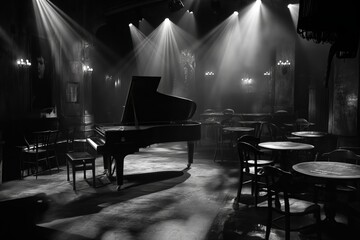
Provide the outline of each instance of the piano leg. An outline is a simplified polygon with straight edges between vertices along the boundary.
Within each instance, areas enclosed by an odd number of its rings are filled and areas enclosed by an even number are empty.
[[[111,181],[115,180],[115,177],[113,175],[115,170],[115,166],[113,169],[113,159],[111,155],[109,154],[103,154],[103,159],[104,173],[108,178]]]
[[[188,162],[187,167],[190,168],[190,167],[193,162],[193,158],[194,150],[195,142],[193,141],[189,141],[187,142],[188,154]]]
[[[123,184],[123,179],[124,163],[124,159],[127,154],[115,154],[117,155],[113,155],[113,156],[115,160],[116,177],[117,191],[120,191]]]
[[[111,156],[107,154],[103,154],[103,158],[104,174],[105,172],[108,176],[109,175],[111,171],[109,171],[109,165],[111,165]]]

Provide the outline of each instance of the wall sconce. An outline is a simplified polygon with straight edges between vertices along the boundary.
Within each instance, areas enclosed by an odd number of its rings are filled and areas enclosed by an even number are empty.
[[[18,59],[16,62],[17,66],[20,67],[29,67],[31,66],[31,62],[27,59],[26,58],[24,62],[24,59],[20,58],[22,59]]]
[[[282,73],[282,74],[286,74],[288,72],[288,68],[289,69],[291,64],[289,60],[287,60],[284,62],[281,60],[279,60],[277,64],[277,65],[281,67]]]
[[[119,77],[117,80],[115,80],[114,84],[115,88],[119,88],[121,85],[121,81]]]
[[[252,84],[253,82],[252,78],[242,78],[241,81],[243,85],[248,86]]]
[[[270,76],[270,72],[269,71],[265,71],[267,72],[264,72],[264,76]]]
[[[83,67],[83,71],[86,72],[92,72],[93,70],[93,68],[89,67],[91,66],[85,65]]]
[[[244,88],[248,94],[249,93],[250,93],[254,91],[253,86],[254,80],[252,78],[248,77],[243,77],[245,78],[241,78],[241,83]]]
[[[213,76],[216,74],[214,72],[210,71],[206,72],[205,71],[205,76]]]
[[[105,76],[105,81],[107,82],[112,80],[112,76],[107,74]]]

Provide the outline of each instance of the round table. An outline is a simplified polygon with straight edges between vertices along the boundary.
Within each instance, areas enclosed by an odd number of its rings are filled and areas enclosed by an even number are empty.
[[[231,134],[231,146],[234,147],[236,146],[236,141],[238,137],[239,137],[241,133],[246,133],[254,131],[254,128],[250,127],[224,127],[222,128],[223,132],[222,134],[225,132],[230,132]],[[222,135],[220,144],[218,142],[215,152],[214,161],[216,160],[217,154],[219,151],[220,150],[221,157],[221,161],[223,157],[223,135]]]
[[[285,170],[289,170],[289,161],[287,161],[286,156],[286,152],[291,151],[306,151],[311,150],[315,147],[313,145],[304,143],[288,141],[272,141],[268,142],[263,142],[258,144],[258,146],[263,148],[270,149],[276,151],[280,151],[281,153],[280,163],[281,167]]]
[[[314,146],[316,150],[314,152],[314,156],[312,156],[312,161],[318,155],[321,148],[324,144],[324,139],[328,134],[327,132],[313,131],[296,131],[291,133],[293,136],[300,137],[307,143],[314,145]]]
[[[300,173],[313,177],[321,178],[326,179],[344,179],[348,180],[355,179],[360,179],[360,165],[353,164],[341,162],[319,161],[312,161],[310,162],[304,162],[296,164],[293,167],[294,170]]]
[[[224,131],[237,132],[250,132],[254,130],[254,128],[250,127],[224,127],[223,129]]]
[[[326,132],[312,131],[298,131],[290,133],[295,136],[309,138],[320,138],[326,136],[327,134]]]
[[[291,150],[310,150],[314,148],[314,146],[310,144],[296,142],[288,141],[268,141],[270,142],[265,142],[259,143],[259,146],[265,148],[273,150],[282,150],[280,151],[286,150],[284,151]]]
[[[335,222],[335,211],[334,207],[336,195],[335,194],[336,189],[336,185],[342,181],[351,180],[360,180],[360,165],[352,164],[341,162],[315,161],[309,162],[304,162],[293,165],[293,170],[306,176],[320,180],[325,181],[326,189],[326,200],[324,204],[324,209],[327,221],[331,222]]]

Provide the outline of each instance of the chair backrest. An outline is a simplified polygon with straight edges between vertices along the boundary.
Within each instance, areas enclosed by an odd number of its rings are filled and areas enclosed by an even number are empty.
[[[268,131],[269,131],[271,140],[275,141],[280,140],[286,140],[286,136],[284,131],[279,127],[276,124],[272,123],[267,123]]]
[[[236,121],[234,121],[234,119],[232,115],[229,116],[221,121],[220,124],[221,122],[222,127],[231,127],[236,125]]]
[[[317,160],[322,161],[327,161],[344,162],[356,164],[360,164],[360,156],[356,154],[352,151],[347,149],[335,149],[334,151],[322,153],[320,156]]]
[[[254,129],[254,135],[255,137],[260,139],[262,134],[262,124],[261,122],[257,122],[252,124],[251,123],[251,127],[255,128]]]
[[[258,145],[260,142],[260,138],[256,137],[252,135],[246,134],[245,134],[241,136],[236,140],[239,142],[246,142],[252,144],[254,146],[258,146]]]
[[[49,130],[48,133],[48,146],[55,146],[57,143],[59,135],[59,130]]]
[[[213,109],[206,109],[205,108],[204,113],[213,113],[216,111]]]
[[[37,152],[42,148],[44,149],[47,147],[49,140],[49,130],[45,130],[47,131],[37,131],[32,133],[31,138],[33,139],[29,140],[28,141],[28,147],[33,150]]]
[[[55,149],[57,143],[59,132],[58,130],[45,130],[43,131],[39,131],[33,132],[30,139],[26,137],[24,137],[25,143],[26,141],[27,148],[37,152],[39,151],[39,149],[51,150]]]
[[[74,151],[75,147],[74,144],[75,146],[75,141],[76,129],[74,127],[70,127],[66,129],[66,140],[67,152],[69,152]]]
[[[291,191],[292,174],[274,166],[264,166],[262,169],[262,173],[266,180],[266,184],[268,200],[268,204],[281,212],[281,205],[283,204],[285,208],[285,211],[289,212],[289,194]],[[281,195],[285,201],[279,201],[278,197]],[[275,205],[272,204],[273,201],[275,201]]]
[[[301,131],[308,130],[310,126],[310,122],[309,122],[304,118],[297,118],[295,121],[295,130],[297,131]]]
[[[257,159],[258,161],[260,154],[261,156],[261,151],[255,146],[252,144],[248,142],[245,142],[238,140],[237,143],[238,156],[239,156],[241,168],[247,168],[248,166],[248,162],[250,159],[253,160],[253,164],[257,169]]]
[[[224,109],[223,112],[224,115],[234,115],[235,111],[233,109],[227,108],[229,109]]]

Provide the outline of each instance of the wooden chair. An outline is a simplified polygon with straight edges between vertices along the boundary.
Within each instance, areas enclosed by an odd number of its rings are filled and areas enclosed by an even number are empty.
[[[293,192],[299,188],[293,183],[292,173],[283,171],[279,168],[272,166],[264,166],[262,169],[262,173],[266,180],[267,198],[267,204],[268,212],[265,239],[269,239],[271,229],[273,226],[285,230],[285,239],[290,240],[290,231],[299,231],[304,230],[312,226],[316,226],[317,239],[321,239],[320,224],[321,219],[320,216],[320,206],[317,204],[297,198],[298,191]],[[312,215],[315,219],[314,224],[309,224],[309,218],[304,219],[305,223],[301,223],[299,217],[304,217],[307,215]],[[279,215],[272,215],[274,211]]]
[[[360,155],[355,154],[353,151],[347,149],[343,149],[339,148],[332,151],[323,153],[314,160],[319,161],[327,161],[342,162],[356,164],[360,164]],[[348,198],[348,200],[353,200],[357,197],[358,193],[360,190],[358,182],[354,181],[343,181],[336,184],[336,192],[340,194],[345,194]],[[319,197],[322,190],[325,190],[325,184],[317,183],[315,186],[315,195],[317,199]]]
[[[273,164],[273,160],[265,159],[260,159],[262,152],[255,146],[250,142],[243,142],[240,137],[237,143],[237,147],[239,158],[240,163],[239,180],[237,194],[235,201],[235,203],[239,203],[240,201],[243,185],[249,183],[251,184],[251,195],[254,196],[254,204],[256,208],[258,203],[259,189],[259,185],[261,185],[260,179],[261,175],[261,171],[262,167]],[[250,177],[250,180],[245,181],[244,179],[245,175]]]
[[[86,170],[91,170],[92,172],[92,186],[94,187],[96,186],[95,165],[96,156],[93,155],[86,151],[77,151],[74,146],[75,142],[74,139],[75,134],[75,130],[74,129],[70,129],[68,130],[67,139],[68,151],[66,154],[67,177],[67,181],[70,181],[70,166],[72,171],[73,188],[76,192],[76,172],[78,171],[82,171],[83,173],[84,179],[86,179]]]
[[[312,127],[312,123],[310,123],[307,119],[303,118],[297,118],[295,121],[294,125],[295,129],[295,131],[305,131],[310,130],[311,125]]]
[[[58,172],[59,170],[59,165],[57,155],[57,143],[59,132],[58,130],[48,130],[42,131],[33,132],[30,141],[29,137],[24,137],[25,143],[26,143],[26,147],[22,149],[23,157],[22,168],[27,167],[29,176],[29,171],[32,166],[36,167],[35,168],[35,175],[37,180],[39,172],[39,167],[43,164],[43,171],[50,170],[50,174],[52,168],[51,161],[55,162]],[[24,172],[22,170],[22,178]]]

